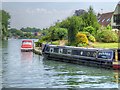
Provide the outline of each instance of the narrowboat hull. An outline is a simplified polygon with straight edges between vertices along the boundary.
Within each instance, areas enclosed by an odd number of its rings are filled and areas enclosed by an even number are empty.
[[[48,45],[44,45],[44,47],[42,51],[42,53],[45,59],[46,58],[48,60],[55,60],[65,62],[73,63],[82,65],[93,66],[103,68],[116,69],[120,69],[120,63],[118,60],[119,63],[116,63],[115,61],[116,57],[115,59],[115,52],[116,54],[115,50],[107,49],[92,49],[94,48],[90,49],[83,48],[67,47],[56,46]],[[67,54],[65,51],[65,50],[67,51],[68,50]],[[72,52],[69,52],[70,51]]]
[[[21,51],[33,51],[33,48],[21,48]]]
[[[120,69],[120,61],[118,62],[113,62],[113,68],[116,69]]]
[[[112,61],[107,61],[99,60],[91,58],[92,59],[88,58],[82,58],[74,56],[68,56],[64,55],[54,54],[43,53],[44,57],[48,60],[52,60],[64,62],[76,64],[90,66],[94,67],[107,68],[109,69],[113,67],[112,65]]]

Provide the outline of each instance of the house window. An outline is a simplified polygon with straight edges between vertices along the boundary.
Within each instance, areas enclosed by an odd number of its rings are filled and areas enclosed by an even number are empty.
[[[100,19],[97,21],[100,22]]]
[[[108,23],[110,20],[110,18],[108,18],[107,21]]]
[[[118,15],[114,15],[113,20],[116,24],[116,25],[120,24],[120,14],[116,14]]]
[[[104,19],[101,21],[104,22],[106,20]]]

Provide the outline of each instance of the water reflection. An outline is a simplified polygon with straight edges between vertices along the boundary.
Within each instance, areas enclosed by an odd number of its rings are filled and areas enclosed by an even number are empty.
[[[118,85],[119,88],[120,80],[120,70],[114,70],[114,77],[115,79],[114,83],[115,81]]]
[[[33,52],[21,52],[21,61],[23,62],[27,62],[28,60],[28,62],[32,61],[33,57]]]
[[[55,70],[52,76],[51,77],[51,78],[55,78],[56,76],[56,78],[55,82],[52,82],[52,87],[63,87],[70,88],[68,87],[74,88],[72,87],[77,88],[116,88],[118,87],[118,83],[112,81],[116,80],[113,78],[114,74],[112,70],[108,70],[92,67],[83,66],[67,63],[65,63],[57,61],[50,60],[48,61],[49,60],[44,60],[44,63],[45,67],[43,68],[49,68],[49,71],[53,72],[53,70]]]

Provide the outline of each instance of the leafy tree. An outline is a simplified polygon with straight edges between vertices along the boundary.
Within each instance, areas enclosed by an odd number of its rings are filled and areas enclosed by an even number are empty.
[[[52,41],[57,40],[63,40],[61,39],[66,38],[67,34],[67,29],[63,28],[55,27],[50,27],[49,31],[49,35],[47,35],[51,37],[50,38]]]
[[[88,10],[88,12],[83,14],[82,17],[84,24],[83,23],[84,27],[93,26],[91,27],[95,28],[95,30],[96,32],[94,33],[97,33],[97,29],[98,30],[100,26],[97,20],[97,18],[94,12],[92,7],[90,6]]]
[[[64,28],[65,28],[69,29],[70,25],[70,17],[62,21],[59,25],[59,27]]]
[[[24,35],[22,31],[20,30],[14,29],[16,28],[12,28],[8,31],[13,35],[10,36],[13,36],[18,37],[18,36],[22,38],[24,37]]]
[[[63,28],[57,28],[57,34],[59,39],[61,40],[67,38],[66,35],[67,37],[67,29]]]
[[[0,18],[0,23],[2,23],[2,39],[6,39],[8,35],[8,28],[10,16],[9,13],[3,10],[0,10],[0,16],[2,16],[1,20]]]
[[[41,31],[41,30],[34,27],[33,28],[29,27],[25,27],[27,28],[21,28],[20,30],[24,32],[37,32]]]
[[[106,30],[112,30],[112,28],[109,24],[106,28]]]
[[[95,28],[91,27],[93,26],[87,26],[89,27],[85,27],[84,30],[86,32],[88,32],[93,35],[95,34]]]
[[[79,21],[80,23],[79,18],[80,17],[74,16],[70,18],[70,25],[68,31],[68,43],[71,45],[75,45],[76,41],[76,35],[79,29],[79,24],[80,26]]]

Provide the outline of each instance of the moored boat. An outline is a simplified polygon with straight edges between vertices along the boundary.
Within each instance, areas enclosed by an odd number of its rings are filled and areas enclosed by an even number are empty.
[[[33,51],[33,45],[32,40],[23,40],[22,43],[21,47],[21,51]]]
[[[116,53],[119,56],[118,54],[120,51],[117,50],[117,53],[115,49],[106,49],[90,48],[75,47],[69,46],[61,46],[51,45],[45,44],[43,49],[42,52],[45,58],[49,59],[62,61],[67,62],[75,63],[84,65],[95,66],[99,67],[108,68],[120,69],[119,64],[120,66],[120,62],[118,58],[116,58]]]

